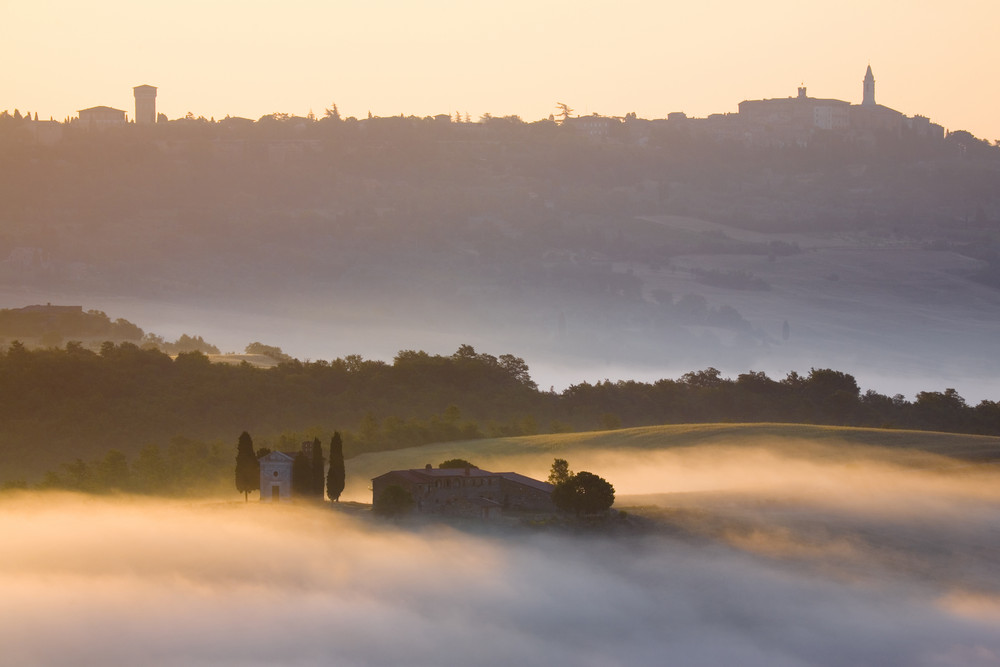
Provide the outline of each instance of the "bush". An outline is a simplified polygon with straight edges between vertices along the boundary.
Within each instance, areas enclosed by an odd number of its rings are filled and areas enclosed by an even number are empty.
[[[593,514],[607,511],[614,503],[614,489],[612,485],[602,478],[589,472],[581,471],[556,485],[552,493],[552,499],[557,508],[578,514]]]

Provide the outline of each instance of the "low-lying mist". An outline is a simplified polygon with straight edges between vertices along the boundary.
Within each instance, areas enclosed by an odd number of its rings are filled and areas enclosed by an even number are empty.
[[[753,326],[768,332],[770,343],[735,338],[706,327],[635,329],[626,314],[608,315],[609,306],[596,300],[570,319],[569,331],[559,334],[559,307],[517,300],[479,299],[458,306],[449,299],[443,305],[430,298],[400,298],[395,292],[352,296],[349,292],[300,293],[286,286],[267,298],[199,298],[195,295],[172,295],[171,299],[134,296],[70,296],[61,292],[0,287],[0,297],[11,305],[76,302],[134,322],[172,341],[184,334],[199,335],[225,352],[240,352],[253,340],[273,345],[301,360],[333,359],[353,354],[390,363],[400,350],[415,349],[434,354],[451,354],[463,343],[493,354],[512,353],[526,360],[539,387],[560,390],[584,382],[627,380],[650,382],[713,366],[729,378],[750,370],[763,371],[776,380],[793,370],[805,375],[811,367],[836,369],[854,375],[862,387],[890,396],[899,393],[911,398],[918,392],[954,387],[970,404],[995,399],[994,329],[968,325],[965,317],[943,318],[959,330],[920,341],[925,324],[873,321],[869,330],[862,327],[842,332],[843,339],[826,338],[843,316],[838,310],[830,322],[813,312],[798,313],[792,305],[762,322],[751,316]],[[777,344],[784,318],[809,324],[808,329],[824,336],[795,335],[793,343]],[[759,312],[760,304],[745,304],[740,312]],[[890,312],[885,304],[875,312]]]
[[[326,508],[220,501],[186,502],[21,493],[0,497],[0,580],[8,612],[0,630],[0,645],[9,664],[285,665],[664,665],[994,665],[1000,661],[1000,577],[995,568],[1000,539],[1000,473],[955,467],[947,460],[919,454],[901,464],[880,456],[846,456],[804,445],[789,449],[706,447],[652,453],[603,451],[573,456],[574,469],[592,468],[616,484],[620,506],[642,502],[656,521],[627,520],[636,530],[583,532],[502,527],[462,530],[444,526],[384,523]]]

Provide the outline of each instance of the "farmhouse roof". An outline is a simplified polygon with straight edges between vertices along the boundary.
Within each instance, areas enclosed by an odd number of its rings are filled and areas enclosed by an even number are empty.
[[[502,478],[507,481],[545,492],[552,492],[553,485],[513,472],[492,472],[476,468],[424,468],[422,469],[414,469],[390,471],[373,479],[379,479],[390,475],[412,483],[424,483],[443,478],[469,477],[482,478]]]
[[[478,468],[424,468],[422,469],[396,470],[385,473],[375,478],[376,479],[389,475],[397,476],[412,482],[427,482],[437,479],[459,477],[491,477],[497,474],[482,470]]]
[[[549,483],[537,480],[518,473],[510,472],[494,473],[508,481],[520,484],[542,491],[551,492],[554,487]]]

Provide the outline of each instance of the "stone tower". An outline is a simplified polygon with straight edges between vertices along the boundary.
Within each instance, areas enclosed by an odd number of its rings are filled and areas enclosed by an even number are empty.
[[[863,96],[862,105],[867,106],[873,106],[876,104],[875,99],[875,81],[870,64],[869,63],[863,83]]]
[[[157,91],[156,87],[148,85],[141,85],[133,88],[135,100],[135,110],[134,119],[137,124],[152,124],[156,122],[156,113],[155,102]]]

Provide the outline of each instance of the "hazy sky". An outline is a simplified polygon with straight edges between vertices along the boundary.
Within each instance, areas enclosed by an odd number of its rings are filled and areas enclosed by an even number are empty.
[[[3,18],[0,28],[0,108],[37,111],[40,118],[62,119],[85,107],[107,105],[133,112],[131,88],[139,83],[159,86],[158,109],[172,119],[188,112],[218,119],[228,114],[254,118],[276,111],[304,115],[311,109],[318,114],[335,101],[345,116],[453,113],[519,115],[530,121],[549,116],[557,102],[567,103],[578,112],[658,118],[677,110],[696,116],[735,111],[740,100],[790,96],[804,82],[811,95],[860,102],[864,69],[870,61],[877,79],[877,101],[905,113],[926,115],[950,129],[965,129],[990,140],[1000,138],[999,90],[993,83],[1000,50],[994,31],[1000,17],[1000,4],[989,0],[958,0],[945,4],[923,0],[847,0],[831,5],[788,0],[708,0],[698,3],[628,0],[612,3],[587,0],[512,0],[488,3],[447,0],[361,0],[264,2],[259,0],[178,0],[168,3],[0,0]]]

